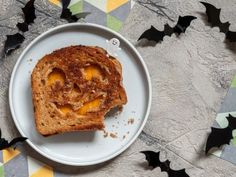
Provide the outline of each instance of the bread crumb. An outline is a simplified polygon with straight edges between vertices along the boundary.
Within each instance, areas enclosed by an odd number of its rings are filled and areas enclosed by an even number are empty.
[[[108,132],[107,132],[103,135],[104,137],[105,139],[108,135]]]
[[[108,132],[103,129],[104,130],[102,130],[104,134],[103,136],[105,139],[108,135]]]
[[[116,134],[110,133],[110,137],[115,138],[117,138],[117,135]]]
[[[128,124],[133,124],[134,122],[134,118],[130,118],[129,120],[128,118]]]
[[[126,135],[123,135],[123,139],[127,138],[126,137]]]
[[[30,64],[33,60],[32,59],[28,59],[27,62]]]
[[[127,134],[131,133],[129,132],[128,130]]]

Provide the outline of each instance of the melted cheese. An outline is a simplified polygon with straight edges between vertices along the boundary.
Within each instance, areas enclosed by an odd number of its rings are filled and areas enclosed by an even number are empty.
[[[84,104],[77,112],[79,113],[77,114],[82,114],[82,115],[87,113],[88,112],[95,110],[97,110],[101,104],[101,99],[96,99],[92,101]]]
[[[57,82],[59,82],[63,84],[64,86],[65,81],[66,77],[65,79],[65,74],[59,69],[53,69],[53,70],[48,76],[48,84],[51,85]]]
[[[91,80],[93,78],[102,78],[102,74],[101,70],[98,66],[90,65],[92,66],[87,66],[89,67],[84,68],[84,75],[86,80]]]

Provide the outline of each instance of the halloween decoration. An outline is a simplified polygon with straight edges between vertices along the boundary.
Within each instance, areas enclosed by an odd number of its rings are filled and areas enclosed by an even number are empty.
[[[24,137],[19,137],[15,138],[9,142],[8,143],[8,139],[7,141],[6,139],[1,137],[1,128],[0,130],[0,150],[2,150],[10,147],[17,144],[19,142],[23,142],[28,138]]]
[[[229,29],[230,23],[228,22],[222,23],[220,19],[220,15],[221,9],[217,9],[216,7],[211,4],[204,2],[200,2],[205,6],[206,10],[206,13],[208,17],[208,21],[211,25],[211,27],[219,27],[221,33],[222,31],[225,35],[227,40],[228,39],[231,42],[236,42],[236,32],[230,31]]]
[[[140,36],[138,40],[140,40],[144,38],[148,40],[157,42],[162,41],[165,36],[170,36],[174,33],[177,33],[179,36],[182,32],[183,34],[189,26],[192,20],[196,19],[196,17],[192,16],[186,16],[182,17],[180,15],[177,23],[173,28],[171,27],[167,24],[165,24],[164,29],[163,31],[160,31],[155,28],[156,27],[151,26],[151,28],[147,30]]]
[[[228,126],[226,128],[222,128],[222,129],[212,127],[211,130],[212,130],[209,136],[208,137],[206,145],[205,153],[207,154],[211,148],[215,147],[219,147],[225,144],[229,144],[231,139],[233,138],[232,133],[233,130],[236,129],[236,117],[233,117],[230,113],[226,118],[228,121]]]
[[[5,41],[4,50],[5,55],[9,55],[11,52],[13,50],[19,47],[24,40],[25,39],[24,36],[19,33],[18,33],[11,35],[7,35],[7,40]]]
[[[171,177],[189,177],[189,176],[185,171],[185,169],[177,170],[172,170],[170,167],[170,162],[171,161],[167,160],[163,162],[160,161],[160,152],[148,151],[141,151],[145,156],[149,166],[153,167],[153,169],[157,167],[161,167],[160,168],[163,173],[163,171],[167,172],[168,176]]]

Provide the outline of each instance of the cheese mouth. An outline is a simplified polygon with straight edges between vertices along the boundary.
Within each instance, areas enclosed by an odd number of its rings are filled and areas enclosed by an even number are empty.
[[[65,115],[69,113],[73,113],[72,112],[78,115],[85,115],[89,113],[95,112],[99,110],[101,105],[103,101],[101,98],[97,98],[93,100],[85,103],[77,110],[74,110],[72,106],[73,105],[67,104],[63,105],[59,105],[56,103],[54,103],[59,111]]]
[[[79,109],[77,112],[78,114],[83,115],[84,115],[89,112],[93,112],[98,111],[102,102],[103,101],[99,98],[98,98],[94,100],[86,103],[80,108]]]

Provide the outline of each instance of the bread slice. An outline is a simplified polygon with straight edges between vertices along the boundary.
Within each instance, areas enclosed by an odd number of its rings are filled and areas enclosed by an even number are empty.
[[[118,60],[113,57],[107,55],[107,53],[104,49],[97,47],[83,46],[71,46],[57,50],[52,53],[45,56],[36,64],[31,76],[33,102],[36,127],[39,133],[45,136],[66,132],[75,131],[90,131],[104,128],[104,116],[111,108],[124,105],[127,101],[127,97],[122,84],[122,67]]]

